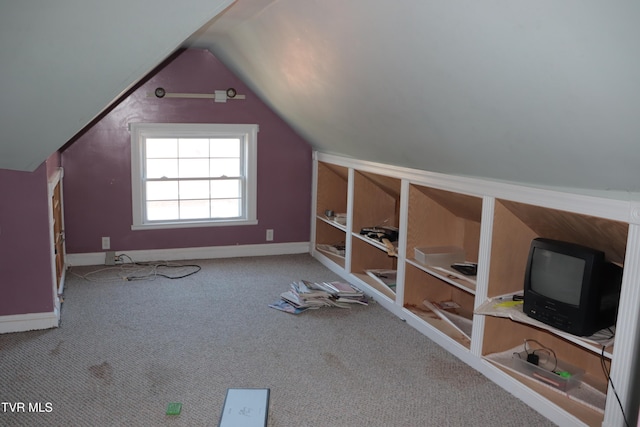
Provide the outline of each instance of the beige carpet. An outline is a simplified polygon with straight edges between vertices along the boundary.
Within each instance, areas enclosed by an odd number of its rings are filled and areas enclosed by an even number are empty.
[[[197,261],[203,271],[180,280],[99,281],[107,276],[93,275],[91,282],[75,276],[101,267],[74,268],[67,276],[60,329],[0,335],[0,397],[3,402],[43,403],[45,413],[0,412],[0,426],[217,426],[227,388],[271,388],[269,426],[538,426],[551,425],[547,420],[378,305],[357,306],[350,309],[328,308],[292,315],[268,307],[295,279],[332,280],[339,278],[308,255],[296,255]],[[182,413],[177,416],[164,415],[168,402],[182,402]]]

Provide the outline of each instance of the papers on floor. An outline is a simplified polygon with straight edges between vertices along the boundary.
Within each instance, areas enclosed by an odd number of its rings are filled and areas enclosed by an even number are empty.
[[[289,289],[280,295],[281,299],[269,305],[269,307],[294,314],[298,314],[308,309],[315,309],[323,307],[329,307],[350,308],[352,304],[368,305],[368,300],[362,291],[350,284],[336,281],[330,282],[312,282],[304,280],[291,283]]]

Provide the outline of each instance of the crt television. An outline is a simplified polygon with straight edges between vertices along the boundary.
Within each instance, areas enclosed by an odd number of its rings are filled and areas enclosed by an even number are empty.
[[[600,330],[615,325],[622,277],[622,268],[605,260],[605,256],[602,251],[567,242],[536,237],[531,243],[524,280],[524,301],[523,310],[526,315],[558,329],[579,336],[589,336]]]

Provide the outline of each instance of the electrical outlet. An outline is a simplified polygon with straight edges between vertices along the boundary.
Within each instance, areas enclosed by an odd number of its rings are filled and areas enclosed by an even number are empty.
[[[273,241],[274,239],[274,230],[272,229],[267,229],[266,232],[266,241]]]
[[[102,237],[102,249],[105,250],[109,250],[110,248],[110,237]]]

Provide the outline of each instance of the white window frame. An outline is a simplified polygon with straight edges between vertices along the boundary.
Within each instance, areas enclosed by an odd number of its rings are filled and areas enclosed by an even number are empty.
[[[259,129],[257,124],[197,124],[175,123],[129,123],[131,137],[132,230],[218,226],[254,225],[258,223],[257,216],[257,134]],[[144,189],[145,173],[144,143],[147,138],[174,138],[176,137],[214,138],[223,137],[240,137],[244,144],[244,182],[242,208],[242,216],[238,218],[206,219],[202,220],[146,221]]]

